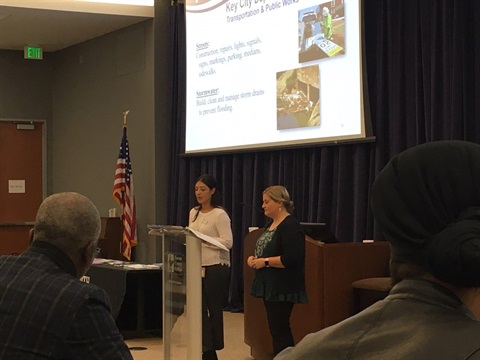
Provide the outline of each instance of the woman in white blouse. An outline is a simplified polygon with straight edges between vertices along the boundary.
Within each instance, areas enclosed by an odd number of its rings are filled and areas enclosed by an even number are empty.
[[[202,337],[203,341],[202,352],[202,360],[217,360],[216,351],[224,348],[223,322],[223,309],[228,301],[228,297],[230,274],[230,252],[202,242]],[[233,242],[230,217],[221,206],[221,197],[216,188],[216,182],[213,176],[206,174],[199,177],[195,184],[195,194],[198,205],[191,209],[189,216],[189,228],[214,238],[224,245],[227,249],[231,249]]]

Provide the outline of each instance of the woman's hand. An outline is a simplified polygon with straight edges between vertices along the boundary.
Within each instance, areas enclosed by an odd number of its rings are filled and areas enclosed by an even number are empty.
[[[265,267],[265,258],[258,258],[255,256],[250,256],[247,260],[247,264],[252,268],[256,269],[260,269],[264,267]]]

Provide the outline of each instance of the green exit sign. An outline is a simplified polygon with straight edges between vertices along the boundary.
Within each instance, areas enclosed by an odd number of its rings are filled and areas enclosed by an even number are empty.
[[[24,49],[24,59],[31,59],[42,60],[43,58],[43,50],[41,47],[25,46]]]

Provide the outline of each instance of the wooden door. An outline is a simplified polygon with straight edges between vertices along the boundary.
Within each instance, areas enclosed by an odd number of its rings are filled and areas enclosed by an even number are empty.
[[[0,120],[0,255],[9,254],[18,254],[26,250],[29,244],[28,234],[34,223],[37,210],[44,197],[45,191],[45,152],[44,129],[45,125],[43,121],[30,121]]]

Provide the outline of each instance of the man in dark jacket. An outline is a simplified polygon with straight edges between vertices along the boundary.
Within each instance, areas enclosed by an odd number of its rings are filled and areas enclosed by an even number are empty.
[[[104,290],[94,285],[84,283],[79,280],[89,268],[97,252],[97,243],[100,231],[100,216],[95,206],[89,199],[77,193],[58,193],[45,199],[38,210],[33,233],[33,241],[27,251],[18,256],[0,256],[0,359],[133,359],[111,315],[108,297]]]

